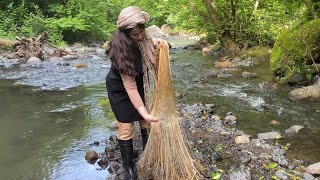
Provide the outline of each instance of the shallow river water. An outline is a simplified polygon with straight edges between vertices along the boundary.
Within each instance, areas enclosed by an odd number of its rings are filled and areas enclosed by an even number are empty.
[[[102,141],[115,132],[109,130],[108,126],[114,119],[107,100],[104,82],[104,78],[110,66],[110,62],[103,58],[96,58],[89,56],[78,60],[70,61],[88,64],[88,68],[78,69],[68,66],[60,66],[48,64],[35,68],[26,67],[18,68],[14,66],[7,68],[0,68],[0,145],[1,149],[0,158],[0,179],[51,179],[64,180],[77,179],[81,180],[104,179],[110,174],[105,170],[96,170],[97,166],[86,163],[84,157],[86,150],[94,150],[98,152],[103,152],[105,147],[103,142],[98,146],[89,145],[95,141]],[[310,102],[292,102],[287,99],[287,95],[291,88],[287,87],[280,87],[275,90],[264,89],[259,86],[260,82],[272,81],[272,74],[268,67],[268,63],[261,63],[255,67],[244,68],[237,72],[223,72],[219,78],[206,78],[213,70],[213,62],[212,58],[193,51],[182,50],[172,52],[172,76],[176,93],[182,94],[186,103],[206,103],[215,105],[215,113],[223,118],[227,112],[232,112],[239,120],[238,128],[253,137],[258,133],[263,132],[275,131],[282,132],[293,125],[302,125],[306,127],[296,135],[284,135],[283,144],[290,143],[291,145],[288,155],[311,163],[320,162],[320,118],[320,103]],[[243,70],[257,73],[258,78],[246,79],[240,76]],[[270,124],[271,119],[279,121],[282,125],[276,126]]]

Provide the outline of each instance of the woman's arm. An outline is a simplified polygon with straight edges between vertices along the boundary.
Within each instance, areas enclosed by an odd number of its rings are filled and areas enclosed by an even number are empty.
[[[123,83],[125,89],[129,97],[129,98],[133,105],[138,111],[141,116],[148,122],[157,122],[159,119],[155,117],[154,117],[148,113],[145,107],[141,97],[139,93],[138,92],[136,83],[135,78],[127,75],[122,75],[121,73],[121,76]]]

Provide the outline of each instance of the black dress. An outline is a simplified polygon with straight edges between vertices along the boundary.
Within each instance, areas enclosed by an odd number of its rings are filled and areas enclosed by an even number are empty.
[[[142,120],[143,118],[142,117],[135,108],[130,100],[128,95],[124,87],[119,71],[112,65],[106,77],[106,83],[109,100],[112,110],[113,111],[115,115],[117,120],[123,123],[129,123],[135,121]],[[136,55],[135,60],[135,69],[138,74],[135,79],[137,85],[137,89],[144,103],[144,100],[143,75],[142,58],[140,51],[137,47],[135,54]]]

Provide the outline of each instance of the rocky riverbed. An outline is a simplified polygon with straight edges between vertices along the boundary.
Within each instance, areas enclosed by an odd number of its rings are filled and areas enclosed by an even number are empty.
[[[286,152],[290,150],[290,144],[280,144],[277,139],[281,138],[280,134],[274,132],[257,134],[257,137],[251,137],[237,128],[237,121],[239,121],[232,112],[228,112],[225,117],[220,117],[215,115],[215,108],[213,104],[202,104],[200,103],[189,105],[182,103],[180,98],[180,103],[178,104],[180,116],[182,117],[181,126],[185,135],[185,141],[193,158],[200,163],[199,170],[205,179],[239,180],[260,179],[319,179],[320,164],[309,165],[298,159],[290,159],[286,157]],[[112,176],[108,179],[122,179],[121,159],[119,149],[117,146],[117,140],[116,135],[112,135],[106,142],[105,152],[93,153],[88,151],[86,158],[88,162],[99,165],[97,169],[107,169]],[[137,128],[134,140],[134,148],[136,151],[136,162],[142,151],[140,136]],[[295,133],[288,129],[286,133]],[[97,142],[93,144],[100,144]]]

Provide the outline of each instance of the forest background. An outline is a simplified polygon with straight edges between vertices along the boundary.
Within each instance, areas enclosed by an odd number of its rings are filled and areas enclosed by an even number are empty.
[[[109,39],[115,29],[115,23],[119,13],[124,7],[131,5],[137,5],[150,14],[152,19],[149,25],[156,25],[169,24],[176,30],[198,35],[207,39],[213,44],[220,41],[223,47],[235,53],[252,46],[272,46],[280,33],[285,30],[302,24],[318,17],[320,13],[319,7],[320,1],[314,0],[221,0],[157,0],[153,1],[145,0],[12,0],[0,0],[0,38],[12,39],[16,36],[33,37],[45,31],[49,33],[49,42],[56,45],[65,45],[69,43],[80,42],[87,42],[104,41]]]

